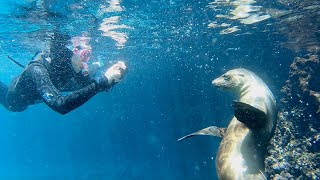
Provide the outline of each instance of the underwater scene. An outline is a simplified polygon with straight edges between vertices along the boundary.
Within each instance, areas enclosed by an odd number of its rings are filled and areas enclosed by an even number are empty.
[[[320,0],[277,0],[273,1],[253,0],[143,0],[0,0],[0,176],[1,180],[186,180],[247,180],[270,179],[275,180],[298,179],[305,180],[320,179]]]

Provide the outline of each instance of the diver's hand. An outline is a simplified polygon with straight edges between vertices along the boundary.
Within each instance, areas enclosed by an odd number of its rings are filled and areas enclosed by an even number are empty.
[[[119,62],[110,67],[105,73],[94,77],[95,82],[96,86],[98,92],[104,91],[108,91],[111,87],[123,79],[125,73],[127,68],[124,62],[120,61]]]
[[[122,61],[118,61],[117,63],[112,66],[108,69],[107,70],[104,75],[107,79],[109,83],[114,84],[122,80],[125,74],[127,68],[124,62]]]

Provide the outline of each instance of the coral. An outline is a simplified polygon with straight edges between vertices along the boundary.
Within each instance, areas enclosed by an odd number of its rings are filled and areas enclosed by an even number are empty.
[[[319,77],[320,68],[319,57],[315,55],[310,55],[306,58],[296,57],[290,67],[289,77],[285,85],[282,89],[283,97],[281,100],[281,104],[282,108],[278,115],[278,122],[274,136],[271,141],[268,150],[268,155],[265,160],[266,166],[266,172],[268,179],[280,180],[283,179],[316,179],[320,177],[320,120],[320,75]]]

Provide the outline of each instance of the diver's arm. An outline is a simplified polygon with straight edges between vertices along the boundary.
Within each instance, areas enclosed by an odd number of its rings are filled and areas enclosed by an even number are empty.
[[[80,89],[80,88],[91,84],[97,77],[99,78],[103,75],[101,71],[100,70],[101,66],[100,63],[95,63],[97,62],[93,63],[92,63],[89,68],[90,71],[89,76],[84,76],[80,74],[76,74],[71,80],[67,82],[67,84],[63,86],[60,90],[63,92],[67,92],[76,90]]]
[[[96,82],[93,82],[80,90],[74,91],[67,95],[62,95],[56,87],[52,83],[50,79],[49,74],[46,68],[40,64],[38,65],[33,65],[32,73],[32,77],[35,83],[37,91],[42,98],[45,103],[52,109],[61,114],[65,114],[77,108],[86,102],[103,89],[106,90],[112,86],[108,85],[105,81],[103,85]]]

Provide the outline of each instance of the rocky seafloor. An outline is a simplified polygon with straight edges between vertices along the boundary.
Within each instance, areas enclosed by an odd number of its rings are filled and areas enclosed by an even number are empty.
[[[289,77],[281,91],[283,94],[279,107],[278,121],[274,136],[271,140],[270,145],[268,148],[268,154],[265,161],[267,179],[279,180],[286,179],[320,179],[320,68],[319,57],[316,55],[309,55],[306,57],[296,57],[290,67]]]

